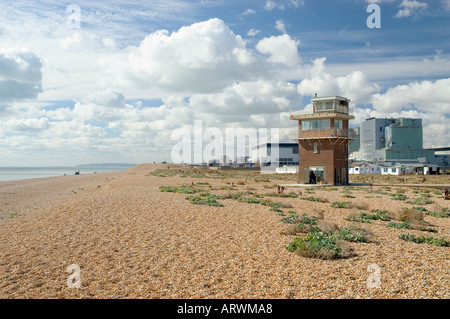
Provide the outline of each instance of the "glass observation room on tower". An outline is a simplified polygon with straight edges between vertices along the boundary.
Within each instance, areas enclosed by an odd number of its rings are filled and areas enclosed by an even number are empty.
[[[348,114],[349,103],[347,99],[332,98],[330,99],[324,98],[320,99],[318,98],[316,99],[312,99],[314,106],[316,112],[336,112],[341,113]]]
[[[319,120],[307,120],[301,121],[301,125],[302,131],[317,130],[329,130],[330,128],[330,123],[331,123],[330,119],[321,119]]]

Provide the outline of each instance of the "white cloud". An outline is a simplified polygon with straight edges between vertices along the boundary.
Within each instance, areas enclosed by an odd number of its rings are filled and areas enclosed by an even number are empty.
[[[208,92],[221,89],[238,80],[245,80],[254,73],[257,67],[255,57],[246,47],[244,40],[238,35],[234,34],[222,20],[215,18],[207,21],[197,23],[183,27],[171,33],[165,30],[161,30],[151,33],[140,43],[139,47],[131,49],[126,61],[122,63],[122,71],[123,77],[129,86],[137,86],[141,88],[147,88],[158,87],[169,92],[183,92],[188,95],[197,92]]]
[[[445,10],[450,10],[450,0],[442,0],[442,3]]]
[[[277,114],[281,111],[285,111],[300,101],[294,84],[283,82],[278,82],[258,80],[260,81],[236,83],[219,93],[203,94],[193,95],[190,99],[190,106],[197,112],[214,114],[217,120],[221,120],[223,116],[232,117],[236,116],[244,122],[250,115],[257,114],[273,113]]]
[[[107,90],[100,91],[87,96],[84,100],[86,102],[90,102],[100,106],[104,106],[110,108],[121,108],[125,107],[124,99],[125,101],[125,99],[122,93],[112,89],[105,89]]]
[[[422,9],[426,9],[428,5],[426,2],[422,2],[415,0],[403,0],[401,4],[400,5],[401,8],[396,15],[397,18],[408,17],[418,10]]]
[[[370,100],[371,96],[374,92],[378,92],[380,89],[378,85],[370,83],[364,73],[360,71],[353,71],[352,73],[346,76],[339,77],[335,80],[338,86],[343,95],[351,97],[352,101],[357,104],[361,103],[365,103]]]
[[[289,5],[294,7],[296,8],[300,7],[298,6],[300,5],[304,6],[305,5],[304,0],[289,0]]]
[[[256,11],[252,9],[248,9],[241,14],[244,16],[246,16],[256,14]]]
[[[375,94],[373,97],[373,105],[376,110],[384,112],[394,112],[413,107],[426,112],[432,112],[436,114],[450,114],[450,78],[433,81],[426,81],[409,83],[408,85],[401,85],[388,89],[386,93],[382,94]]]
[[[252,37],[256,35],[261,32],[260,30],[252,29],[250,29],[247,33],[247,35]]]
[[[284,10],[285,10],[286,6],[289,7],[297,8],[301,5],[305,5],[304,0],[289,0],[285,1],[277,0],[278,1],[267,0],[264,6],[264,10],[269,11],[271,11],[275,9]]]
[[[304,72],[306,76],[298,85],[298,91],[303,95],[312,96],[317,93],[318,96],[337,95],[341,95],[350,98],[354,104],[362,104],[370,102],[372,94],[380,89],[378,85],[370,83],[364,73],[360,71],[355,71],[345,76],[336,77],[326,72],[325,67],[326,58],[319,58],[314,60],[312,65],[306,66]]]
[[[0,49],[0,103],[6,103],[19,100],[36,98],[38,94],[42,91],[42,69],[42,64],[39,58],[33,53],[26,49]]]
[[[298,90],[300,94],[308,96],[314,96],[317,92],[318,96],[337,95],[338,92],[341,93],[334,77],[324,71],[325,67],[324,64],[327,58],[323,57],[324,58],[318,58],[314,60],[312,65],[304,67],[307,69],[305,73],[307,74],[305,78],[298,85]]]
[[[257,50],[261,53],[270,55],[268,61],[273,63],[282,64],[289,67],[293,67],[297,65],[300,60],[297,47],[300,42],[293,40],[288,34],[284,34],[280,36],[273,36],[269,38],[265,38],[259,41],[256,47]]]
[[[286,33],[286,29],[284,21],[281,19],[280,19],[276,21],[276,26],[275,26],[277,30],[278,30],[284,34]]]
[[[47,118],[39,118],[41,119],[33,118],[26,119],[10,119],[6,121],[5,126],[5,130],[12,132],[35,133],[45,130],[49,128],[49,122]]]
[[[267,0],[265,4],[264,9],[268,11],[272,11],[277,6],[275,2],[270,0]]]
[[[59,44],[61,48],[66,50],[75,48],[80,46],[81,38],[81,34],[77,32],[72,35],[67,37],[60,40]]]

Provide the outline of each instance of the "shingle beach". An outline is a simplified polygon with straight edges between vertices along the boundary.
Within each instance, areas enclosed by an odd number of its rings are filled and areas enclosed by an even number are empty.
[[[353,255],[347,258],[327,260],[304,257],[286,250],[286,244],[299,235],[284,235],[288,225],[281,221],[282,216],[267,206],[240,202],[231,198],[218,200],[224,207],[196,205],[185,198],[189,195],[161,191],[159,186],[201,185],[212,194],[223,195],[239,191],[260,194],[277,191],[274,185],[295,183],[291,181],[220,178],[201,178],[173,176],[162,177],[148,174],[156,169],[176,169],[177,165],[143,164],[120,172],[53,177],[0,183],[0,298],[186,298],[450,298],[449,247],[400,240],[399,235],[405,233],[450,239],[450,219],[426,215],[423,220],[438,232],[386,227],[386,221],[374,220],[370,223],[357,223],[345,219],[353,210],[332,207],[331,202],[349,201],[364,205],[364,210],[381,209],[395,212],[412,205],[382,193],[368,193],[369,186],[352,189],[351,196],[343,198],[344,186],[329,190],[317,188],[309,196],[305,187],[287,188],[285,192],[302,192],[302,196],[326,197],[326,202],[316,202],[287,197],[272,199],[292,206],[284,211],[293,210],[300,214],[321,211],[324,219],[341,227],[355,224],[372,232],[368,243],[349,242]],[[429,198],[433,203],[422,206],[429,211],[450,206],[441,194],[431,192]],[[72,288],[68,283],[70,265],[79,265],[79,288]],[[369,286],[368,281],[373,274],[369,265],[375,265],[379,271],[379,287]],[[404,193],[411,200],[420,195],[411,188],[404,188]],[[374,186],[372,191],[382,188]]]

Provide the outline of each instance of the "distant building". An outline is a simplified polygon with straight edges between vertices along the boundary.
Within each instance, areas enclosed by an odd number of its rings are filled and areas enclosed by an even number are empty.
[[[349,164],[349,174],[354,175],[359,175],[378,174],[382,174],[382,166],[377,164],[366,162],[355,162]]]
[[[399,163],[396,163],[396,164],[385,166],[387,167],[383,167],[381,175],[398,175],[407,173],[407,168]]]
[[[270,165],[279,167],[288,166],[298,165],[299,161],[299,147],[297,143],[266,143],[253,148],[252,151],[250,161],[254,164],[266,165]]]
[[[299,154],[299,178],[300,182],[312,184],[321,183],[337,185],[348,185],[348,146],[351,139],[349,137],[349,121],[355,117],[349,114],[349,99],[337,96],[328,96],[330,97],[312,98],[311,100],[313,107],[313,114],[291,115],[289,119],[298,121],[298,134]]]
[[[349,143],[349,154],[356,152],[359,152],[360,148],[360,128],[358,127],[354,128],[349,128],[349,138],[351,139]]]
[[[361,123],[360,130],[360,146],[359,153],[355,155],[355,160],[368,161],[379,161],[384,160],[384,154],[383,150],[386,146],[386,142],[385,131],[386,127],[396,122],[394,119],[384,119],[370,118]]]
[[[434,161],[435,155],[433,149],[423,149],[423,128],[421,119],[404,118],[390,119],[371,118],[361,123],[360,130],[360,150],[353,153],[351,157],[355,160],[375,162],[379,161],[412,162],[417,162],[426,163],[430,161]]]

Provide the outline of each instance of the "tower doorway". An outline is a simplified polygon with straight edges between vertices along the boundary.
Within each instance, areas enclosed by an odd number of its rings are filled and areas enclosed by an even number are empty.
[[[307,168],[307,174],[308,178],[307,179],[309,184],[321,184],[325,182],[324,179],[324,168],[322,167],[311,166]]]

